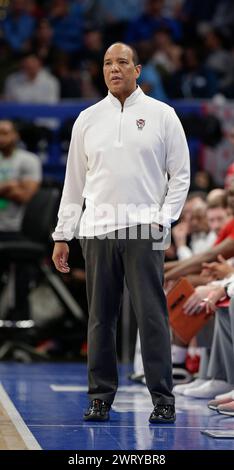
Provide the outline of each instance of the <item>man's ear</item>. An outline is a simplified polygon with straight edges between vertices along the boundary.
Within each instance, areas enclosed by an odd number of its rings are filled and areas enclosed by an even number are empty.
[[[135,66],[136,73],[136,77],[137,79],[140,75],[142,68],[142,67],[140,64]]]

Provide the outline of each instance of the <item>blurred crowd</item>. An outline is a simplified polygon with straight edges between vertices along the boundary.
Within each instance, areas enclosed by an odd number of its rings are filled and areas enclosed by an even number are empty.
[[[143,69],[139,82],[145,92],[157,99],[164,100],[187,98],[210,98],[221,94],[224,98],[234,98],[234,4],[232,0],[111,0],[22,0],[10,0],[0,7],[0,65],[1,69],[0,92],[2,100],[18,102],[40,102],[53,103],[61,99],[100,98],[107,92],[102,77],[103,52],[114,41],[123,41],[136,47]]]

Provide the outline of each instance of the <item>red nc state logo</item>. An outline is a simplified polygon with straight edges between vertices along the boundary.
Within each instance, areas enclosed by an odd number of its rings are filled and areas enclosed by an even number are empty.
[[[145,120],[143,119],[137,119],[136,122],[138,129],[138,130],[142,130],[145,125]]]

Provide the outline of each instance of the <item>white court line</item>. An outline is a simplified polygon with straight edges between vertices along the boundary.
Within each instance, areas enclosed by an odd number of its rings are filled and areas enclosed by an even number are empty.
[[[63,385],[51,384],[50,387],[53,391],[58,392],[87,392],[88,388],[86,384],[86,386],[74,385]],[[138,386],[130,385],[128,386],[119,386],[118,388],[118,392],[139,393],[147,394],[148,396],[149,391],[142,386]]]
[[[0,401],[3,407],[23,440],[27,446],[28,450],[42,450],[39,444],[25,423],[8,395],[5,390],[2,384],[0,382]]]
[[[86,423],[82,425],[82,424],[73,425],[57,424],[36,424],[30,425],[30,428],[35,427],[59,427],[64,428],[68,427],[73,428],[84,428],[82,429],[99,428],[99,427],[103,428],[105,427],[109,429],[112,428],[136,428],[136,426],[134,425],[113,425],[110,423],[109,425],[97,424],[95,425],[90,422],[89,425]],[[162,424],[161,428],[159,429],[190,429],[199,430],[204,429],[203,427],[185,426],[176,426],[178,425],[167,426],[166,424]],[[149,425],[138,425],[137,423],[137,428],[152,429],[152,425],[150,426],[150,422]],[[160,428],[157,426],[154,425],[156,430]],[[219,430],[222,428],[218,427],[215,429]]]

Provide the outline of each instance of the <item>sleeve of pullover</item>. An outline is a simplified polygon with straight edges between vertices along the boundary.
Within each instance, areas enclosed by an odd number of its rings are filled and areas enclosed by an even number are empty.
[[[162,224],[167,227],[170,227],[171,223],[177,220],[179,217],[186,199],[190,183],[190,162],[188,146],[182,125],[174,110],[172,109],[167,115],[165,123],[165,134],[166,156],[166,169],[169,177],[167,193],[161,210],[161,216]]]
[[[84,151],[82,127],[82,114],[81,112],[73,127],[67,162],[65,180],[58,215],[58,222],[52,237],[54,241],[68,241],[73,238],[78,226],[82,210],[84,199],[82,195],[85,184],[87,168],[87,158]]]

